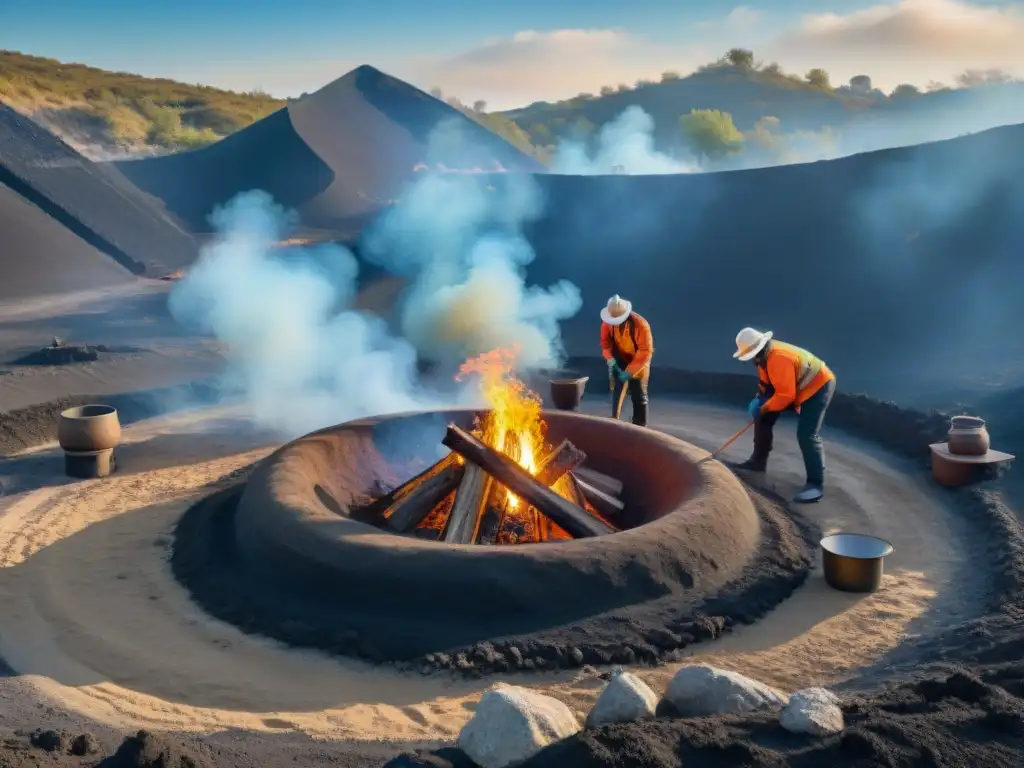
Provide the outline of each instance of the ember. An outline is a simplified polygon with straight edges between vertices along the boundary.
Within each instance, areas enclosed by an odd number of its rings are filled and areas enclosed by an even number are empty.
[[[587,470],[587,481],[573,474],[587,456],[567,440],[553,449],[547,446],[541,399],[513,374],[518,348],[493,350],[465,362],[456,378],[477,377],[483,395],[490,408],[477,417],[471,434],[451,424],[442,442],[453,451],[440,461],[373,504],[390,530],[460,544],[507,544],[534,543],[605,534],[617,530],[606,519],[624,508],[617,496],[623,485],[604,475],[604,487],[592,481],[597,473]]]

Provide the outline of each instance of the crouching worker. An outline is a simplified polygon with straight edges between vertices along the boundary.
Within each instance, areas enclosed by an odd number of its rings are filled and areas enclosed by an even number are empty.
[[[805,503],[818,501],[823,495],[825,465],[820,431],[826,411],[835,391],[836,377],[824,362],[804,349],[773,339],[771,331],[763,333],[749,327],[741,330],[736,338],[737,351],[733,356],[741,361],[753,361],[757,367],[759,378],[759,393],[747,406],[754,423],[754,447],[752,456],[741,464],[733,464],[734,468],[761,472],[765,472],[768,457],[773,445],[773,428],[780,414],[791,407],[799,414],[797,436],[806,469],[806,485],[794,498],[794,502]]]
[[[602,354],[608,366],[612,399],[612,416],[619,420],[625,395],[628,389],[632,403],[632,423],[646,427],[648,414],[648,385],[654,346],[650,325],[642,316],[632,311],[632,304],[616,295],[610,298],[607,305],[600,313],[602,321],[600,339]]]

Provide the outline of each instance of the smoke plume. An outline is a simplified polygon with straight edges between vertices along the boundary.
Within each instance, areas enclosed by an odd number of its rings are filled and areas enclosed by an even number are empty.
[[[585,141],[571,141],[559,143],[551,169],[552,173],[567,175],[598,175],[615,173],[645,175],[686,173],[700,170],[696,164],[679,161],[654,149],[654,119],[639,106],[633,105],[624,110],[618,117],[603,126],[599,131],[592,154]]]
[[[404,276],[410,281],[400,308],[400,331],[422,356],[443,363],[457,362],[493,349],[518,344],[522,351],[517,362],[520,369],[557,366],[563,355],[558,323],[575,315],[583,305],[578,288],[564,279],[547,288],[527,285],[525,269],[536,257],[524,234],[524,226],[539,216],[544,204],[536,182],[526,174],[428,174],[424,175],[403,193],[400,204],[383,216],[364,239],[365,258],[392,273]],[[450,138],[450,128],[444,127],[443,135]]]
[[[350,251],[332,244],[275,253],[275,243],[281,241],[293,219],[261,190],[240,195],[211,217],[218,234],[170,295],[170,310],[177,320],[213,334],[225,347],[230,366],[230,382],[244,394],[258,423],[289,436],[359,417],[432,406],[435,400],[416,386],[416,353],[406,341],[390,336],[382,319],[349,309],[355,293],[358,264]]]

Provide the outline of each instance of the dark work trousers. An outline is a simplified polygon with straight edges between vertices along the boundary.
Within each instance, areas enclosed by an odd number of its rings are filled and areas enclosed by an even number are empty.
[[[612,404],[612,410],[613,418],[619,420],[627,389],[630,396],[632,407],[632,423],[641,426],[647,426],[649,400],[648,395],[648,385],[650,369],[648,365],[639,375],[624,382],[615,377],[611,378]],[[626,366],[622,362],[618,362],[620,369],[624,370]]]
[[[835,391],[835,380],[832,380],[801,405],[798,417],[797,437],[805,465],[807,483],[811,485],[823,486],[825,466],[823,448],[820,433],[824,418]],[[770,412],[757,419],[755,423],[753,460],[762,463],[766,462],[773,445],[773,428],[781,412]]]

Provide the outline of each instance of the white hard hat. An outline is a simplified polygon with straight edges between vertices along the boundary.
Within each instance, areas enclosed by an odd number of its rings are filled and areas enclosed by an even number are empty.
[[[770,331],[763,333],[753,328],[745,327],[736,335],[736,342],[737,350],[733,356],[741,361],[749,361],[762,351],[765,346],[774,334]]]
[[[610,325],[615,326],[619,325],[626,321],[632,310],[631,302],[627,301],[616,294],[609,299],[606,307],[601,310],[600,314],[602,321]]]

